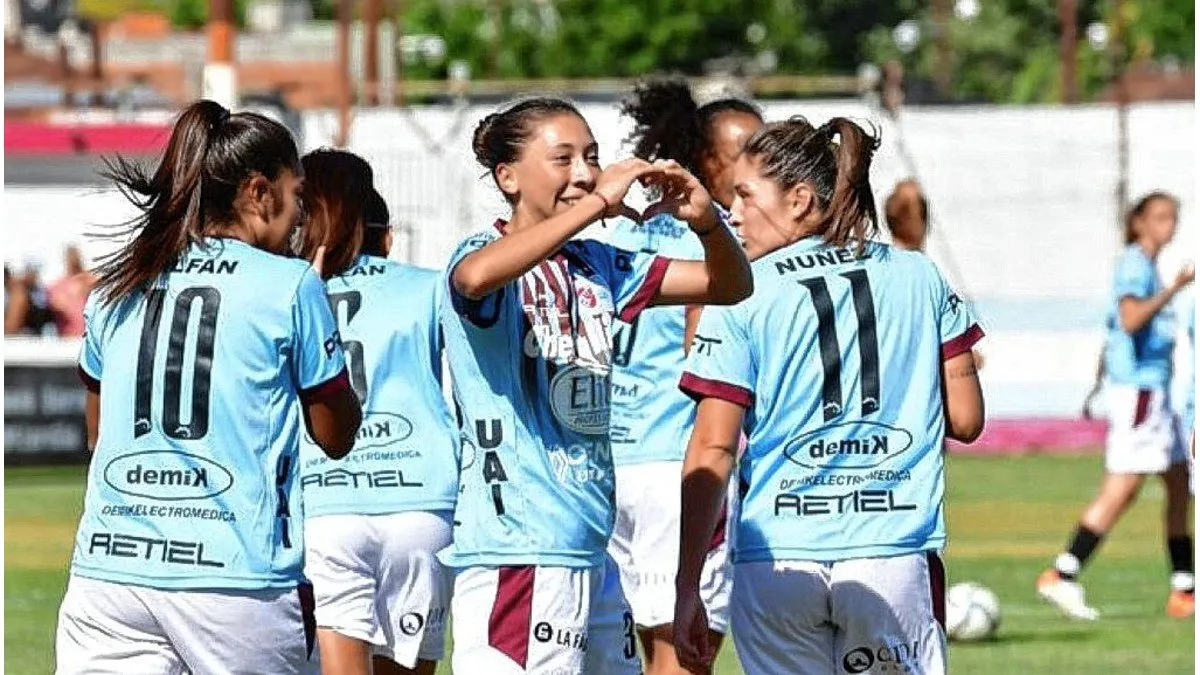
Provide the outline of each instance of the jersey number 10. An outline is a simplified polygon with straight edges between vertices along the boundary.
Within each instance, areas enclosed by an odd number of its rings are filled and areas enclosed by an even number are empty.
[[[178,294],[172,310],[163,384],[162,429],[167,437],[182,440],[199,440],[207,434],[209,424],[210,386],[216,326],[221,299],[219,291],[213,287],[199,286],[187,288]],[[151,414],[155,362],[166,289],[153,289],[147,293],[145,316],[141,336],[137,362],[134,413],[134,437],[138,438],[152,431]],[[193,355],[190,415],[185,423],[181,416],[185,349],[196,299],[201,301]]]
[[[869,281],[866,270],[853,270],[842,274],[850,283],[858,325],[857,335],[861,361],[861,415],[866,416],[877,412],[880,407],[880,373],[875,310]],[[834,306],[825,279],[819,277],[799,281],[811,294],[817,318],[818,343],[821,355],[823,371],[822,404],[824,419],[827,423],[840,416],[843,409],[841,385],[841,352],[838,342]]]

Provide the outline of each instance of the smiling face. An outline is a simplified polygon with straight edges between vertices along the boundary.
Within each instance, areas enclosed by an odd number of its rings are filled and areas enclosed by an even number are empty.
[[[734,182],[733,169],[746,141],[764,125],[763,121],[757,117],[748,113],[735,111],[718,114],[709,125],[707,132],[707,148],[700,160],[700,166],[705,185],[714,199],[727,208],[731,207],[734,197]]]
[[[517,160],[496,166],[497,183],[513,205],[515,211],[532,223],[539,222],[568,209],[593,190],[600,172],[597,144],[587,124],[577,115],[562,113],[534,121]]]

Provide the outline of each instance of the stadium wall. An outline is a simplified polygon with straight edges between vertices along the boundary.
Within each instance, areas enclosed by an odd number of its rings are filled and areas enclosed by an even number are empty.
[[[1034,108],[976,107],[908,109],[894,122],[858,100],[766,103],[765,114],[771,120],[799,114],[818,124],[835,114],[870,119],[880,127],[884,139],[871,175],[880,202],[898,180],[916,174],[928,193],[934,225],[929,252],[973,305],[989,335],[981,347],[987,362],[982,374],[991,419],[999,421],[1005,443],[1020,442],[1022,428],[1030,438],[1096,440],[1097,427],[1055,423],[1046,428],[1033,421],[1074,419],[1091,384],[1101,344],[1113,263],[1121,244],[1115,189],[1117,180],[1115,111],[1109,107]],[[372,109],[354,113],[349,148],[369,159],[402,233],[393,257],[440,269],[458,241],[503,213],[503,201],[470,153],[470,136],[478,119],[491,107],[424,107],[408,111]],[[30,259],[43,262],[43,279],[54,280],[61,268],[61,247],[79,241],[90,258],[111,249],[112,242],[84,238],[94,224],[121,222],[130,212],[117,194],[83,186],[5,185],[4,260],[19,265]],[[1195,171],[1191,149],[1195,140],[1194,107],[1190,103],[1142,104],[1130,109],[1129,195],[1165,188],[1182,198],[1182,220],[1177,242],[1160,257],[1161,274],[1170,279],[1184,261],[1194,259],[1196,227]],[[601,146],[602,162],[616,160],[629,128],[610,104],[581,105]],[[305,150],[331,144],[337,124],[333,111],[304,114],[301,139]],[[1177,391],[1193,376],[1191,349],[1180,339]],[[1181,312],[1192,306],[1190,295],[1177,301]],[[603,238],[605,230],[597,225],[589,234]]]

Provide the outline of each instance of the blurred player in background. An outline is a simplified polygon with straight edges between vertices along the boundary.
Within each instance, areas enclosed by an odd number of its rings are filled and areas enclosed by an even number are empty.
[[[748,674],[879,672],[880,653],[906,672],[945,673],[944,572],[938,554],[945,544],[943,513],[943,437],[973,442],[983,427],[983,399],[969,348],[983,335],[969,311],[926,256],[869,241],[878,229],[868,171],[879,140],[843,117],[815,128],[801,118],[766,126],[749,140],[736,166],[732,221],[754,268],[755,294],[737,306],[705,309],[680,385],[700,403],[685,462],[681,556],[674,630],[681,661],[704,669],[716,655],[707,633],[699,586],[704,556],[734,465],[739,465],[739,506],[735,528],[735,578],[731,603],[732,629],[740,660]],[[745,427],[749,447],[736,462],[739,433]]]
[[[928,203],[918,183],[911,179],[899,181],[885,202],[885,218],[895,247],[915,251],[923,251],[927,240],[929,225]]]
[[[310,259],[324,246],[323,274],[346,354],[351,384],[364,409],[364,424],[353,452],[343,460],[330,460],[306,437],[301,443],[301,484],[304,496],[306,575],[314,586],[323,675],[366,675],[372,671],[377,674],[416,673],[431,675],[442,657],[451,579],[434,554],[450,543],[457,484],[458,437],[441,390],[441,336],[438,321],[440,273],[388,261],[391,238],[386,204],[372,185],[371,167],[357,155],[337,150],[317,150],[302,158],[307,221],[302,231],[301,255]]]
[[[1105,348],[1105,393],[1110,425],[1105,454],[1106,473],[1097,496],[1085,510],[1067,548],[1037,580],[1037,593],[1071,618],[1094,620],[1100,614],[1087,604],[1078,576],[1101,542],[1136,498],[1147,475],[1160,475],[1166,492],[1165,531],[1172,574],[1166,611],[1169,616],[1183,619],[1194,615],[1194,554],[1190,526],[1187,454],[1169,398],[1176,325],[1170,301],[1194,280],[1194,271],[1190,266],[1180,271],[1170,286],[1163,285],[1154,265],[1158,255],[1176,234],[1179,202],[1169,193],[1153,192],[1140,199],[1127,214],[1125,237],[1127,246],[1117,266]]]
[[[305,261],[283,256],[301,216],[302,171],[294,141],[283,126],[254,113],[232,113],[212,101],[198,101],[181,113],[153,176],[120,159],[106,172],[141,213],[127,225],[131,240],[98,267],[98,287],[89,300],[79,369],[87,389],[87,421],[94,452],[68,586],[60,609],[56,643],[57,673],[314,673],[311,588],[301,584],[303,538],[298,516],[298,449],[302,418],[313,440],[331,457],[348,453],[360,423],[360,406],[350,387],[338,335],[321,280]]]
[[[557,98],[524,99],[482,120],[475,131],[473,149],[512,208],[512,217],[468,238],[453,255],[447,271],[451,303],[442,317],[464,442],[453,545],[443,559],[457,569],[453,603],[455,672],[469,673],[640,673],[633,624],[616,570],[605,551],[613,523],[614,480],[609,437],[609,406],[612,318],[618,314],[629,323],[651,304],[735,303],[750,294],[749,265],[697,180],[673,162],[654,163],[632,158],[600,171],[597,142],[575,106]],[[663,200],[646,211],[651,216],[664,212],[687,222],[703,243],[706,262],[681,262],[573,237],[602,217],[639,216],[622,202],[633,181],[651,181],[664,190]]]
[[[685,356],[685,309],[678,306],[645,309],[633,323],[615,322],[612,386],[611,438],[616,480],[616,519],[608,550],[620,569],[622,584],[629,601],[646,657],[648,675],[682,673],[673,648],[674,581],[678,565],[679,525],[679,493],[663,487],[678,484],[694,404],[677,388]],[[641,82],[621,110],[637,124],[631,138],[635,156],[648,160],[672,159],[699,178],[723,212],[733,200],[731,169],[746,138],[762,127],[761,115],[751,103],[727,98],[697,106],[686,81],[673,79]],[[705,252],[700,240],[685,223],[663,215],[641,224],[624,218],[616,225],[609,241],[619,248],[678,259],[702,260]],[[732,582],[724,522],[719,525],[706,561],[702,589],[713,640],[717,645],[728,628],[728,598]]]

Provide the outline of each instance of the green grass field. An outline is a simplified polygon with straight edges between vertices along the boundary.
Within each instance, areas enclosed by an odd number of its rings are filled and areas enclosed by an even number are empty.
[[[973,675],[1057,675],[1105,673],[1193,673],[1194,622],[1175,622],[1164,617],[1167,569],[1160,532],[1161,488],[1149,484],[1138,504],[1106,542],[1084,578],[1091,602],[1104,614],[1101,621],[1091,624],[1067,622],[1038,601],[1033,592],[1033,580],[1062,546],[1082,506],[1092,496],[1102,467],[1096,457],[950,458],[948,508],[951,542],[946,559],[950,583],[969,580],[986,584],[1000,596],[1004,621],[996,641],[951,647],[951,672]],[[55,615],[63,592],[71,546],[83,494],[83,469],[5,469],[5,672],[25,675],[51,672]],[[741,672],[731,647],[725,647],[717,672],[723,675]]]

